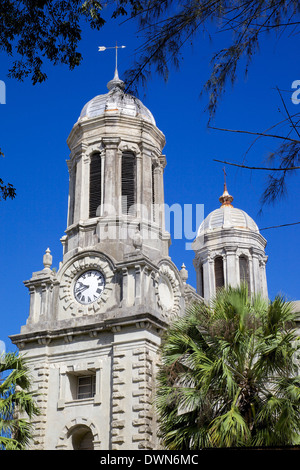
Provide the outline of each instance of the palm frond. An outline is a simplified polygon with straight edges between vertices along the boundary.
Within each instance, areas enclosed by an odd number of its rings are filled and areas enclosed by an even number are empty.
[[[300,433],[299,410],[299,382],[294,365],[294,357],[299,347],[294,326],[295,317],[289,305],[280,297],[269,303],[260,297],[249,297],[246,285],[239,288],[228,288],[219,292],[210,307],[202,303],[190,306],[183,317],[179,318],[171,325],[164,338],[161,349],[161,365],[159,370],[157,393],[155,402],[159,418],[159,429],[162,442],[170,449],[196,449],[197,445],[216,446],[282,445],[296,442]],[[290,424],[286,424],[287,418]]]

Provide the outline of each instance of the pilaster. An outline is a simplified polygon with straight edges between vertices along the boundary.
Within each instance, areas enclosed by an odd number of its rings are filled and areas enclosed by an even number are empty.
[[[126,388],[126,383],[124,375],[126,370],[126,361],[125,352],[120,350],[116,347],[113,348],[112,367],[112,391],[111,414],[112,417],[111,422],[111,442],[112,450],[117,450],[121,449],[125,442],[125,416]]]
[[[103,199],[104,203],[104,208],[105,212],[104,215],[111,215],[115,216],[117,208],[116,205],[116,192],[117,194],[116,185],[120,183],[116,179],[116,162],[118,154],[118,147],[121,141],[121,139],[117,137],[103,137],[102,141],[105,147],[104,179],[105,183],[104,188],[104,195]],[[113,211],[113,213],[108,213],[109,210]]]
[[[33,418],[32,422],[33,430],[33,438],[32,445],[35,450],[43,450],[45,447],[45,440],[47,424],[48,390],[49,392],[49,364],[46,362],[40,362],[35,365],[33,370],[33,374],[35,378],[34,385],[36,389],[34,393],[36,396],[36,403],[40,411],[39,415]]]
[[[236,255],[237,247],[233,247],[229,248],[225,248],[225,255],[223,259],[224,272],[226,269],[226,280],[225,285],[235,287],[239,284],[238,279],[239,279],[237,273],[238,273],[237,268],[237,257]]]
[[[154,428],[153,423],[154,419],[153,408],[153,393],[154,383],[153,360],[151,359],[149,350],[145,347],[136,349],[138,350],[133,351],[132,370],[132,393],[133,403],[132,407],[133,415],[133,419],[132,424],[134,428],[132,438],[133,446],[139,449],[155,449],[155,444],[156,436],[153,435]]]

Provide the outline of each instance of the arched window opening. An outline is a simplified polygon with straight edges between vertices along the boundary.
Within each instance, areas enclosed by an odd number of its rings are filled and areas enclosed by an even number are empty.
[[[224,278],[223,263],[223,259],[221,256],[217,256],[214,261],[215,275],[215,284],[216,290],[220,288],[224,287]]]
[[[91,218],[96,217],[100,215],[100,211],[102,200],[101,175],[101,156],[99,152],[92,154],[90,161],[90,181],[89,204],[89,217]]]
[[[250,283],[249,268],[249,264],[248,259],[245,255],[241,255],[239,258],[239,263],[240,279],[240,283],[243,283],[247,285],[248,287],[248,291],[250,294]]]
[[[94,450],[93,435],[89,427],[84,425],[78,425],[80,426],[75,427],[72,432],[72,446],[74,450]]]
[[[134,207],[136,203],[136,159],[134,154],[130,152],[124,152],[122,155],[122,164],[121,181],[122,193],[121,191],[122,199],[122,213],[125,214],[135,215],[134,212]]]

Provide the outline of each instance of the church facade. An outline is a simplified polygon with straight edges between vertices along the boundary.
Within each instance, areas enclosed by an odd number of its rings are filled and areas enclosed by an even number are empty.
[[[225,184],[220,207],[207,216],[201,225],[193,245],[197,278],[197,290],[187,283],[187,272],[184,265],[178,270],[169,256],[170,234],[165,230],[164,209],[164,172],[167,160],[163,152],[165,137],[157,127],[153,115],[138,99],[124,92],[124,85],[116,70],[114,78],[108,84],[108,93],[97,96],[85,105],[68,138],[70,157],[68,161],[69,178],[68,225],[62,239],[63,257],[57,272],[53,271],[51,251],[47,249],[43,259],[44,268],[34,273],[25,284],[30,294],[30,307],[27,323],[11,339],[27,357],[41,414],[35,418],[32,448],[45,450],[83,449],[116,450],[159,449],[156,418],[153,406],[156,373],[159,362],[159,348],[163,332],[176,316],[184,312],[186,305],[193,301],[209,301],[219,286],[247,282],[251,292],[261,292],[267,297],[265,241],[254,222],[244,211],[234,208]]]

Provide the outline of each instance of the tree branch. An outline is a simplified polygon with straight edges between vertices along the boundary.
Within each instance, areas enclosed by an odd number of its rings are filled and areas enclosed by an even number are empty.
[[[285,110],[288,117],[289,122],[290,122],[292,127],[295,131],[299,138],[300,138],[300,135],[298,130],[291,117],[281,93],[278,87],[276,87],[277,90],[279,94]]]
[[[221,163],[239,167],[252,170],[256,170],[275,171],[290,171],[300,169],[300,166],[296,166],[284,168],[279,168],[259,167],[253,167],[241,164],[238,164],[230,162],[213,159],[213,161],[219,162]]]
[[[295,223],[290,223],[284,224],[273,226],[261,228],[259,229],[260,231],[269,229],[278,228],[289,226],[292,226],[300,224],[300,222],[293,222]]]
[[[300,144],[300,140],[298,140],[284,136],[279,136],[281,135],[263,133],[240,130],[237,130],[221,128],[210,126],[208,124],[208,127],[212,129],[230,132],[240,133],[244,133],[254,135],[263,136],[281,139],[284,140],[288,140]]]

